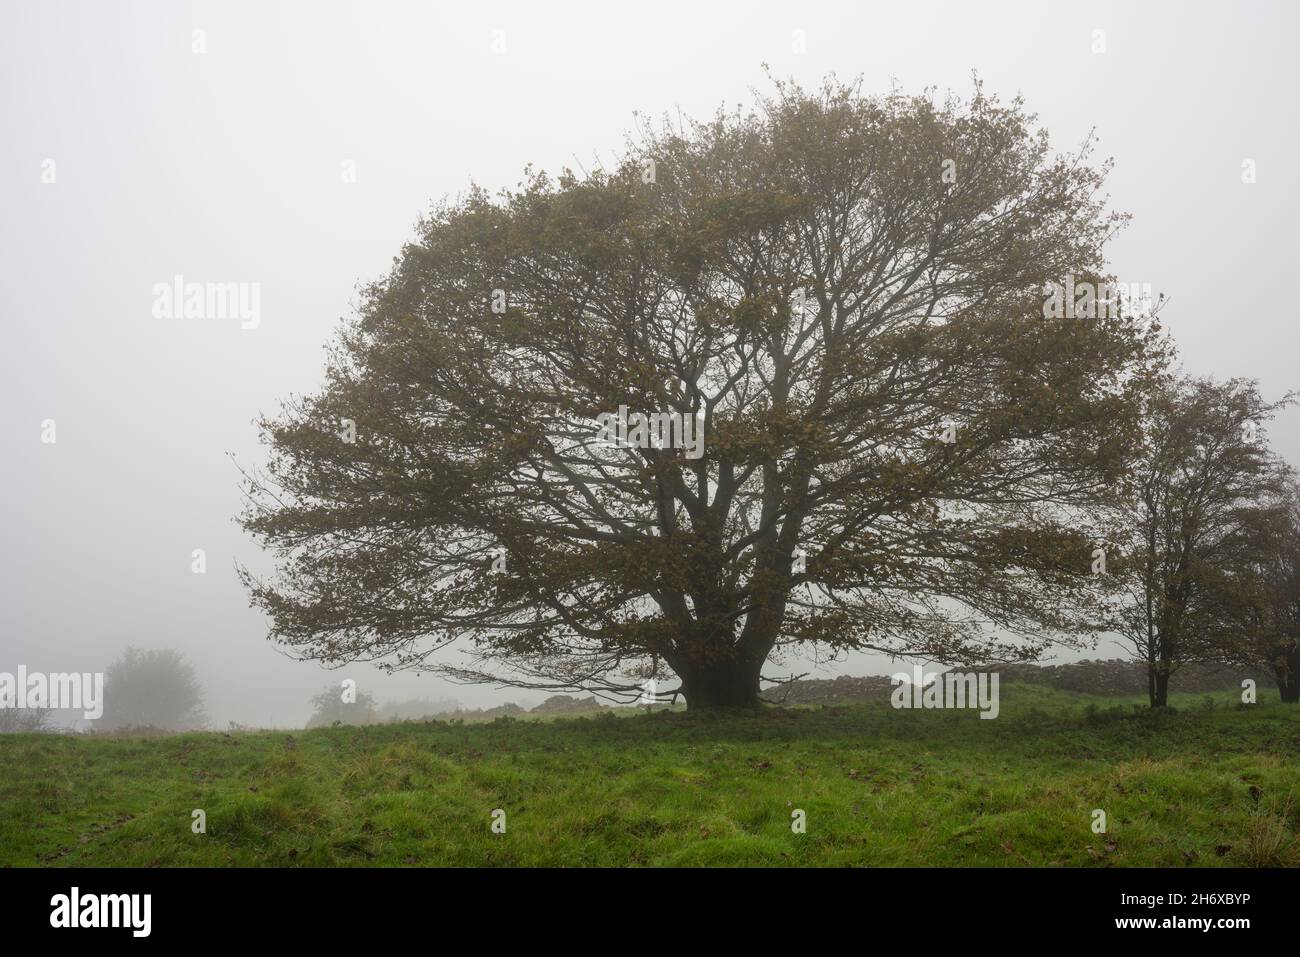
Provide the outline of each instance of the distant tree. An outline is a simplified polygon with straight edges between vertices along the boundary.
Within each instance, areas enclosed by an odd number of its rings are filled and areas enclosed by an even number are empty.
[[[168,730],[185,730],[203,726],[206,720],[203,704],[203,692],[193,667],[181,652],[171,649],[143,649],[130,647],[110,665],[105,675],[104,714],[95,724],[102,729],[153,728]]]
[[[336,685],[324,690],[311,699],[313,713],[307,724],[307,728],[326,727],[336,724],[353,725],[369,725],[377,722],[376,703],[374,697],[365,691],[355,692],[355,700],[347,700],[343,690]]]
[[[1261,510],[1260,520],[1251,531],[1254,553],[1248,568],[1255,589],[1245,625],[1248,637],[1242,658],[1245,663],[1263,668],[1277,681],[1282,702],[1300,703],[1300,487],[1293,478],[1272,508]]]
[[[50,722],[53,711],[48,708],[0,708],[0,733],[44,732],[50,730]]]
[[[1142,448],[1126,475],[1130,494],[1117,527],[1125,529],[1113,570],[1121,587],[1120,630],[1148,669],[1148,693],[1152,707],[1167,706],[1170,678],[1184,662],[1239,660],[1249,634],[1243,622],[1253,606],[1254,587],[1248,574],[1256,544],[1252,531],[1285,485],[1287,471],[1265,442],[1265,424],[1290,398],[1271,404],[1262,399],[1254,382],[1237,379],[1222,383],[1187,377],[1170,383],[1149,401],[1144,420]]]
[[[645,129],[617,167],[581,177],[534,175],[495,201],[480,190],[428,217],[387,278],[367,290],[359,320],[343,331],[321,394],[291,402],[261,425],[272,454],[266,472],[249,472],[244,526],[281,560],[272,580],[242,573],[255,603],[270,615],[273,636],[302,656],[333,663],[363,659],[546,690],[589,690],[635,702],[651,679],[675,674],[681,686],[656,682],[657,696],[684,694],[689,707],[757,706],[764,665],[795,645],[867,650],[954,662],[1035,657],[1051,641],[1090,643],[1096,631],[1086,515],[1112,497],[1136,429],[1136,409],[1165,347],[1157,324],[1138,310],[1048,310],[1044,294],[1065,284],[1104,285],[1104,242],[1122,218],[1103,209],[1105,164],[1092,164],[1089,145],[1059,156],[1017,100],[1005,106],[978,89],[968,102],[907,96],[866,97],[853,85],[829,82],[812,94],[784,84],[755,111]],[[429,656],[458,638],[469,644],[469,664],[432,664]]]
[[[422,699],[411,699],[403,701],[387,702],[378,708],[376,717],[379,722],[415,721],[438,715],[447,715],[459,712],[463,709],[459,702],[451,699],[436,700]]]

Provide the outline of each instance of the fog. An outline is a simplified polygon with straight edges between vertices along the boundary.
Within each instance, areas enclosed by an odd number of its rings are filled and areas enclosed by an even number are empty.
[[[1292,290],[1299,189],[1291,163],[1300,150],[1295,114],[1297,6],[1290,3],[999,4],[996,16],[962,3],[570,5],[563,14],[531,4],[484,3],[456,12],[431,3],[43,3],[5,3],[0,55],[4,150],[0,150],[0,297],[5,325],[0,412],[5,444],[0,670],[101,671],[128,645],[180,648],[197,667],[213,725],[302,726],[313,694],[346,676],[380,700],[454,698],[469,707],[541,701],[540,693],[453,684],[428,675],[385,676],[367,664],[331,672],[280,654],[234,574],[237,562],[268,571],[271,563],[231,520],[241,508],[238,467],[262,461],[253,418],[322,383],[323,347],[357,301],[357,286],[382,275],[429,204],[478,183],[493,191],[518,183],[526,163],[552,171],[610,166],[636,111],[702,116],[770,89],[762,67],[813,86],[827,73],[862,78],[866,92],[933,87],[969,94],[972,70],[1001,98],[1022,94],[1062,150],[1075,148],[1095,126],[1102,156],[1113,156],[1112,205],[1135,218],[1109,249],[1115,274],[1168,296],[1164,317],[1190,373],[1258,378],[1268,399],[1297,386]],[[258,320],[157,318],[154,288],[180,276],[195,282],[259,284]],[[1269,430],[1276,451],[1300,462],[1300,417],[1290,409]],[[882,658],[854,654],[824,674],[896,671]],[[1243,161],[1254,161],[1258,182],[1242,182]],[[205,550],[206,573],[192,572],[194,550]],[[41,442],[45,420],[54,420],[57,442]],[[795,30],[806,36],[806,53],[793,53]],[[1105,53],[1094,53],[1095,31],[1104,29]],[[1088,657],[1122,654],[1106,645]]]

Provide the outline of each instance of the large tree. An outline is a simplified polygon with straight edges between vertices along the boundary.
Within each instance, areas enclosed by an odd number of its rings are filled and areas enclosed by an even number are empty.
[[[1273,403],[1264,400],[1253,381],[1185,378],[1172,381],[1152,396],[1145,410],[1142,445],[1127,476],[1133,490],[1126,498],[1119,525],[1126,530],[1118,579],[1121,585],[1120,630],[1148,669],[1149,700],[1153,707],[1167,706],[1170,677],[1187,661],[1223,661],[1240,659],[1254,631],[1248,621],[1258,606],[1256,569],[1263,546],[1261,531],[1271,525],[1275,499],[1285,491],[1288,469],[1267,447],[1265,425],[1290,398]]]
[[[1097,318],[1056,318],[1046,292],[1070,281],[1102,281],[1104,240],[1123,218],[1103,210],[1104,164],[1091,163],[1089,146],[1058,156],[1018,100],[1006,105],[976,89],[971,99],[868,95],[831,81],[813,93],[781,84],[754,108],[688,126],[644,124],[615,169],[551,177],[530,171],[518,189],[493,197],[479,190],[434,210],[340,335],[323,390],[262,421],[270,464],[249,474],[245,526],[280,558],[270,580],[244,573],[255,603],[270,613],[274,637],[304,656],[335,663],[367,657],[394,668],[434,668],[463,679],[634,695],[647,678],[675,675],[690,707],[754,705],[766,663],[791,645],[880,651],[953,662],[1035,657],[1049,640],[1088,641],[1095,625],[1089,514],[1111,501],[1163,341],[1155,322],[1130,310]],[[596,419],[619,413],[670,413],[703,429],[703,451],[601,436]],[[456,638],[466,640],[468,658],[432,657]]]

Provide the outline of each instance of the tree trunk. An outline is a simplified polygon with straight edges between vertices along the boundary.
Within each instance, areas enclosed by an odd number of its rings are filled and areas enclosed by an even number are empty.
[[[1149,698],[1151,707],[1166,707],[1168,702],[1169,671],[1166,662],[1155,662],[1149,669]]]
[[[1278,684],[1281,700],[1286,703],[1300,703],[1300,675],[1295,674],[1279,676]]]
[[[1300,703],[1300,642],[1285,648],[1284,654],[1280,655],[1280,660],[1275,660],[1274,674],[1278,684],[1281,700],[1286,703]]]
[[[752,663],[735,658],[711,663],[707,666],[687,667],[679,675],[688,710],[731,708],[758,709],[761,703],[759,698],[761,661],[756,668]]]

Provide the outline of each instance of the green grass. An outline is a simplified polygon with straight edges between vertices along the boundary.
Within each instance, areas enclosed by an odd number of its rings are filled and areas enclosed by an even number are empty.
[[[998,720],[980,720],[974,711],[894,711],[883,701],[816,709],[772,709],[758,716],[715,716],[668,711],[631,717],[340,727],[301,732],[197,733],[152,738],[16,735],[0,737],[0,861],[5,866],[672,865],[1135,866],[1300,865],[1300,708],[1275,702],[1238,707],[1233,694],[1176,697],[1169,713],[1152,713],[1133,699],[1097,698],[1008,683]],[[206,834],[191,833],[192,810],[206,810]],[[1108,815],[1109,834],[1092,833],[1092,811]],[[791,833],[793,810],[807,813],[807,833]],[[491,814],[506,810],[506,834],[491,833]]]

